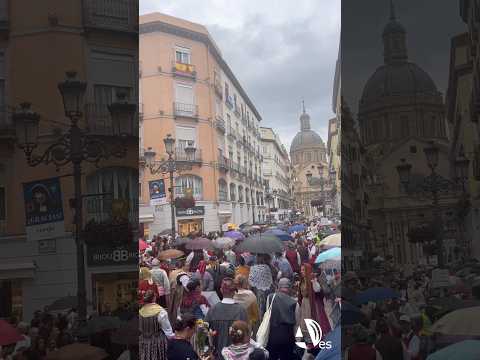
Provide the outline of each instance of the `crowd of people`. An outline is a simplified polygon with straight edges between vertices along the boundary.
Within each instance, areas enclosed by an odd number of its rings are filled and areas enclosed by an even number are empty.
[[[315,264],[315,258],[324,250],[318,245],[324,234],[325,227],[316,221],[303,223],[300,231],[292,232],[289,241],[281,241],[285,250],[274,253],[249,253],[238,251],[236,246],[242,239],[231,245],[219,248],[213,246],[202,249],[188,250],[189,239],[156,236],[142,253],[140,259],[139,302],[141,306],[139,313],[140,327],[139,353],[141,360],[183,360],[210,359],[215,360],[282,359],[315,359],[320,350],[306,325],[305,319],[315,320],[320,326],[324,338],[339,328],[340,312],[340,285],[339,260],[326,268]],[[295,345],[298,328],[302,333],[306,349]],[[246,239],[266,230],[259,227],[244,233]],[[216,233],[204,236],[213,242],[228,233]],[[295,224],[287,223],[281,226],[285,229]],[[196,233],[191,238],[202,237]],[[333,233],[330,225],[327,233]]]
[[[461,350],[467,348],[471,355],[473,350],[478,355],[467,359],[480,359],[480,342],[463,342],[467,340],[480,339],[478,327],[468,325],[461,330],[462,323],[476,323],[474,318],[461,319],[458,311],[471,310],[472,315],[480,311],[480,278],[478,274],[480,269],[477,262],[473,261],[469,264],[452,264],[444,270],[429,266],[419,266],[407,272],[395,267],[393,259],[378,258],[370,267],[371,272],[344,272],[342,294],[343,305],[342,310],[342,347],[346,359],[398,360],[463,359]],[[447,355],[448,347],[455,344],[457,352],[452,355]],[[438,273],[446,274],[446,280],[439,281]]]

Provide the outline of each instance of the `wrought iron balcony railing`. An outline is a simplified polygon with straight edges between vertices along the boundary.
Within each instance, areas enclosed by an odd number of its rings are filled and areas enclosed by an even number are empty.
[[[217,129],[223,133],[227,132],[226,131],[226,125],[224,120],[218,114],[215,121],[215,125]]]
[[[108,222],[114,220],[128,220],[133,225],[138,225],[139,219],[139,204],[138,199],[115,199],[111,196],[102,196],[100,195],[91,197],[85,198],[85,223],[88,223],[92,221],[99,223]]]
[[[84,26],[91,28],[98,28],[116,31],[120,31],[138,33],[138,0],[83,0]]]
[[[174,102],[174,115],[177,117],[196,118],[194,119],[198,118],[198,105],[193,104],[189,104],[178,102]]]
[[[178,76],[187,77],[192,79],[196,79],[196,75],[197,75],[194,64],[179,63],[181,62],[172,61],[172,71],[173,75]]]
[[[111,115],[107,104],[87,103],[85,113],[89,132],[95,135],[111,136],[115,134],[113,134],[113,127]],[[138,132],[139,128],[138,125],[132,127],[130,134],[135,137],[138,137]]]
[[[184,148],[178,148],[178,146],[175,150],[175,160],[178,161],[185,162],[202,163],[202,150],[197,148],[194,154],[194,156],[193,161],[190,160],[188,155]]]

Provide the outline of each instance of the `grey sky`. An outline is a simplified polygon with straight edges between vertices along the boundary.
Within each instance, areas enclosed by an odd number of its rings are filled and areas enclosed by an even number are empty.
[[[333,115],[331,108],[334,72],[337,59],[340,29],[340,0],[304,0],[300,1],[282,0],[265,0],[254,2],[250,0],[238,0],[234,1],[222,0],[140,0],[140,14],[157,11],[205,25],[220,48],[224,57],[262,116],[262,126],[272,127],[277,131],[287,148],[300,126],[298,119],[301,111],[301,100],[305,99],[306,108],[312,119],[312,126],[326,142],[328,121]]]

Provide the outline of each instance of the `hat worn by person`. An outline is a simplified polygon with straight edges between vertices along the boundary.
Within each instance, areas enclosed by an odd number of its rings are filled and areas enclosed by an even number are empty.
[[[279,280],[278,287],[280,289],[290,289],[292,285],[290,280],[287,278],[282,278]]]

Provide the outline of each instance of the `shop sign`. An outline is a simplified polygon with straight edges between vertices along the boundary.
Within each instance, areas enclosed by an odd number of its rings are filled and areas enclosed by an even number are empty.
[[[38,243],[38,250],[39,254],[47,254],[56,253],[56,239],[48,239],[44,240],[39,240]]]
[[[38,180],[23,184],[25,206],[26,232],[28,241],[37,240],[41,240],[61,237],[65,235],[65,231],[63,205],[63,200],[59,177],[47,179]]]
[[[135,243],[133,243],[128,245],[115,247],[103,246],[87,246],[87,262],[88,266],[92,267],[101,266],[108,266],[138,264],[138,245]]]
[[[196,216],[200,216],[205,214],[205,210],[204,206],[196,206],[186,209],[176,208],[176,215],[177,217]]]

